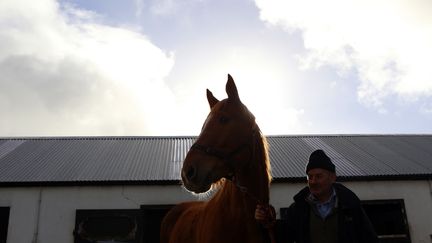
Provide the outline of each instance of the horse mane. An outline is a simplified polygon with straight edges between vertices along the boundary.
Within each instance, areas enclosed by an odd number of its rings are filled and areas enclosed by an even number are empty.
[[[271,167],[269,155],[269,146],[268,142],[266,138],[262,133],[258,126],[257,127],[257,131],[259,135],[257,138],[254,142],[257,143],[256,149],[260,149],[259,153],[260,153],[262,157],[261,157],[260,161],[262,161],[265,169],[268,180],[269,185],[272,179],[271,168]]]

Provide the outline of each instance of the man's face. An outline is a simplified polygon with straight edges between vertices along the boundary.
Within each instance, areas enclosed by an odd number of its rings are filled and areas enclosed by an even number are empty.
[[[336,177],[335,173],[320,168],[316,168],[308,171],[307,176],[309,189],[312,194],[319,199],[328,199],[331,193],[331,188],[336,179]]]

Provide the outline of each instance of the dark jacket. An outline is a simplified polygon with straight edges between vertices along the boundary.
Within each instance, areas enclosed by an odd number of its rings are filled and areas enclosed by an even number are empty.
[[[341,184],[335,183],[334,186],[338,201],[338,243],[377,243],[378,241],[376,234],[369,220],[361,206],[359,198],[350,190]],[[278,242],[283,243],[289,243],[293,242],[300,243],[310,243],[309,230],[309,221],[310,205],[306,200],[306,199],[310,192],[308,187],[306,187],[294,196],[294,202],[289,208],[286,217],[286,219],[282,220],[278,226]]]

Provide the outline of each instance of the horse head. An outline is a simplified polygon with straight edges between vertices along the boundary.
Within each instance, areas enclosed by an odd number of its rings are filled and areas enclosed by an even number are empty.
[[[226,91],[228,98],[220,101],[214,97],[211,92],[207,89],[207,98],[211,110],[203,125],[201,132],[196,141],[187,154],[183,164],[181,175],[183,184],[187,189],[196,193],[200,193],[208,191],[214,183],[216,183],[223,178],[230,179],[245,167],[251,159],[254,144],[253,143],[254,136],[259,135],[259,130],[255,122],[255,117],[240,100],[236,86],[232,77],[228,74],[228,80],[226,84]]]

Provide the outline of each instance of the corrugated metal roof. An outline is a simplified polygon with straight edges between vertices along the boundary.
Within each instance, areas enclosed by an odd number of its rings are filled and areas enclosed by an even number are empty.
[[[178,183],[183,159],[196,137],[47,137],[45,138],[6,138],[0,139],[0,185],[6,186],[10,185],[73,184],[145,184]],[[404,179],[432,179],[432,135],[312,135],[308,136],[268,136],[273,178],[277,181],[304,180],[304,168],[310,153],[316,149],[323,149],[336,164],[338,177],[344,180]]]

